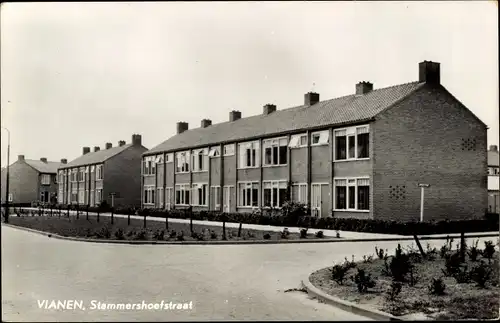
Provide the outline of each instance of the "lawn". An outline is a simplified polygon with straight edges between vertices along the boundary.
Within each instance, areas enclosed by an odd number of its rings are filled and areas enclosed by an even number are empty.
[[[44,215],[40,216],[25,215],[8,217],[11,224],[69,237],[80,237],[100,239],[129,240],[151,241],[155,240],[170,241],[212,241],[223,240],[223,228],[219,226],[213,226],[194,224],[192,233],[189,223],[178,223],[169,221],[167,230],[165,221],[158,221],[147,219],[145,228],[143,219],[131,218],[128,226],[128,218],[115,217],[112,225],[110,216],[100,216],[98,223],[96,215],[89,215],[88,221],[85,214],[80,214],[78,219],[75,214],[68,217],[64,212],[60,217],[56,215],[52,216]],[[246,229],[243,224],[239,237],[237,228],[226,228],[226,240],[268,240],[272,241],[283,240],[304,240],[323,239],[309,232],[306,237],[301,237],[299,233],[265,231]]]
[[[487,253],[481,254],[481,246],[478,246],[479,253],[474,262],[469,254],[475,253],[470,247],[464,263],[450,261],[457,258],[458,252],[455,248],[449,248],[453,244],[448,242],[446,249],[439,250],[427,248],[427,252],[431,254],[430,258],[424,260],[416,250],[403,250],[402,256],[408,255],[409,263],[414,266],[412,271],[403,276],[403,282],[399,283],[395,282],[399,267],[390,265],[396,256],[381,255],[382,260],[375,254],[371,260],[368,256],[363,260],[354,262],[352,258],[347,260],[337,268],[337,281],[333,279],[332,267],[322,269],[313,273],[310,277],[311,283],[328,294],[398,316],[414,319],[456,320],[461,319],[491,319],[498,318],[500,306],[500,289],[498,285],[499,275],[499,261],[498,242],[490,260],[486,258]],[[371,279],[360,280],[367,282],[371,280],[374,285],[368,283],[359,285],[369,286],[366,291],[360,292],[357,284],[351,277],[356,276],[359,270],[365,271],[365,276],[370,275]],[[347,270],[342,285],[337,282],[342,275],[340,268]],[[476,282],[487,276],[486,284],[482,287]],[[435,294],[430,291],[439,292],[440,283],[444,283],[444,292]],[[400,293],[397,285],[401,286]],[[457,268],[451,264],[458,264]],[[362,275],[358,275],[359,282]]]

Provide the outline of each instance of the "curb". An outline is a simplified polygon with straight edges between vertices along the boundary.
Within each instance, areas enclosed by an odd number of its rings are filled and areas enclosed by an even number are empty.
[[[354,314],[366,317],[376,320],[385,321],[405,321],[405,319],[394,316],[388,313],[383,312],[378,310],[369,308],[365,306],[346,301],[336,297],[327,294],[316,287],[312,283],[310,283],[309,276],[301,281],[302,285],[306,290],[308,294],[320,300],[325,303],[332,305],[341,309],[345,311],[350,312]]]
[[[100,243],[119,244],[150,245],[239,245],[262,244],[291,244],[314,243],[331,243],[354,242],[370,242],[393,241],[414,241],[414,237],[388,238],[346,239],[341,238],[329,239],[313,239],[309,240],[305,239],[289,240],[242,240],[224,241],[220,240],[214,241],[143,241],[129,240],[97,239],[74,237],[70,237],[62,236],[57,234],[5,223],[1,224],[13,228],[23,230],[43,235],[57,239],[84,242]],[[500,233],[498,234],[474,235],[465,236],[469,238],[498,237]],[[418,240],[444,240],[446,237],[421,236]],[[460,238],[460,234],[450,234],[448,238]]]

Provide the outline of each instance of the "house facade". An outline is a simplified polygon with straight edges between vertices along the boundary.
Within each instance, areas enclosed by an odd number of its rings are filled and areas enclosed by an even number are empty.
[[[141,196],[141,163],[142,155],[147,149],[142,144],[141,135],[135,134],[131,136],[133,141],[127,145],[125,141],[119,141],[118,146],[114,148],[111,143],[106,143],[105,149],[95,146],[93,152],[90,152],[90,147],[83,147],[82,155],[74,160],[60,167],[57,172],[59,178],[58,195],[58,203],[63,204],[98,206],[105,200],[109,206],[140,206]]]
[[[499,166],[499,159],[498,146],[494,145],[491,145],[487,153],[488,163],[488,212],[500,214],[500,205],[499,182],[500,175]]]
[[[66,159],[61,159],[61,162],[47,161],[47,158],[40,158],[40,160],[25,159],[25,155],[19,155],[17,161],[10,165],[9,170],[9,202],[17,204],[28,204],[39,203],[43,204],[56,203],[58,190],[57,175],[57,169],[66,162]],[[6,174],[6,169],[2,169],[1,176],[1,202],[5,204]]]
[[[313,215],[370,219],[418,220],[420,216],[420,184],[430,184],[425,193],[425,220],[438,219],[463,219],[483,216],[486,210],[487,196],[486,125],[440,84],[440,63],[425,61],[418,65],[418,81],[374,90],[371,82],[359,82],[352,94],[322,102],[318,93],[305,93],[303,105],[278,111],[273,104],[266,104],[261,115],[242,118],[240,111],[231,111],[227,122],[216,124],[207,119],[201,120],[201,127],[190,130],[185,122],[177,122],[177,134],[143,154],[142,206],[168,209],[191,207],[195,210],[218,210],[226,212],[252,212],[256,209],[279,208],[290,194],[292,200],[309,205]]]

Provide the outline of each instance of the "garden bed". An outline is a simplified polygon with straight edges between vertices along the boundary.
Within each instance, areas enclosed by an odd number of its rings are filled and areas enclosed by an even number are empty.
[[[451,254],[457,256],[457,251],[449,249],[441,251],[428,249],[431,255],[429,259],[423,260],[416,250],[403,251],[403,256],[407,255],[413,267],[413,281],[409,272],[402,283],[397,282],[393,274],[391,263],[395,257],[381,256],[382,260],[374,254],[373,259],[367,259],[354,263],[352,259],[336,267],[348,269],[342,285],[333,279],[332,267],[322,269],[313,273],[309,278],[312,284],[326,293],[339,298],[407,319],[430,319],[447,320],[470,319],[498,319],[500,306],[500,289],[498,285],[499,273],[499,251],[494,252],[490,260],[479,254],[474,262],[468,254],[465,261],[459,265],[460,271],[450,275],[445,264],[452,268]],[[351,279],[359,273],[358,269],[364,271],[365,277],[370,275],[373,285],[363,292],[358,291],[358,284]],[[476,282],[481,266],[491,273],[486,285],[482,287]],[[442,286],[444,282],[444,294],[436,290],[436,285]],[[458,283],[456,277],[464,280]],[[400,283],[401,291],[397,292]],[[397,275],[397,265],[394,269]],[[341,274],[335,276],[338,280]]]
[[[156,240],[165,241],[213,241],[224,240],[223,228],[219,226],[212,226],[196,224],[192,224],[193,232],[189,223],[183,223],[169,222],[167,230],[165,221],[146,220],[146,228],[143,219],[131,218],[129,226],[127,218],[119,217],[114,217],[112,225],[110,216],[100,216],[98,223],[96,215],[89,215],[88,221],[85,214],[81,214],[78,218],[74,215],[68,216],[64,214],[51,216],[47,215],[25,215],[9,217],[9,224],[42,231],[68,237],[123,240],[152,241]],[[264,241],[291,240],[320,240],[327,237],[310,233],[301,237],[300,233],[264,231],[249,229],[245,229],[243,224],[239,237],[238,234],[239,228],[225,228],[226,240],[233,241],[237,240]]]

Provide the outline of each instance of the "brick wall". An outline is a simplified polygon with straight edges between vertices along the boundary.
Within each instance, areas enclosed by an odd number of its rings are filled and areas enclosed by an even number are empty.
[[[9,166],[9,191],[13,197],[13,203],[30,203],[39,199],[39,186],[40,180],[38,171],[37,171],[23,161],[17,161]],[[1,186],[0,190],[2,203],[5,203],[6,186],[6,169],[1,172]]]

